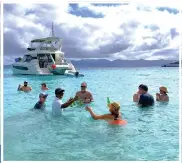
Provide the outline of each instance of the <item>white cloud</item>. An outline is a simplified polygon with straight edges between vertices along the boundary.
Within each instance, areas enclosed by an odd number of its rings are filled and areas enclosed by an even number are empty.
[[[4,42],[5,56],[16,55],[23,53],[31,39],[49,36],[52,21],[54,21],[55,27],[55,32],[58,36],[63,38],[63,49],[65,52],[66,57],[75,58],[108,58],[112,59],[116,58],[125,59],[177,59],[178,55],[179,35],[178,37],[179,27],[179,19],[177,14],[170,13],[167,11],[161,11],[155,8],[158,7],[177,7],[177,5],[172,3],[169,5],[161,0],[149,5],[149,4],[145,2],[141,4],[133,3],[129,5],[113,6],[96,6],[86,3],[79,4],[79,12],[84,8],[97,15],[100,14],[104,16],[98,18],[92,17],[84,17],[73,15],[69,13],[71,9],[67,3],[57,4],[27,4],[5,5],[4,22],[5,29],[4,32]],[[161,55],[155,52],[157,51],[162,54]],[[166,53],[162,53],[163,49]],[[172,49],[167,51],[166,49]]]

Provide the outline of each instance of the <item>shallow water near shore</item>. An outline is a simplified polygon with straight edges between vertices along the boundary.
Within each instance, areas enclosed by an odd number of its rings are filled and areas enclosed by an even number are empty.
[[[160,160],[169,161],[175,161],[179,159],[179,94],[179,77],[178,68],[161,68],[156,67],[152,68],[117,68],[79,69],[86,76],[78,78],[56,76],[13,76],[10,68],[4,68],[4,160],[8,161],[29,160],[35,161],[48,160],[112,160],[131,161],[148,160],[155,161]],[[93,107],[93,111],[98,114],[109,113],[106,104],[106,98],[110,96],[110,100],[120,102],[123,115],[123,119],[127,119],[128,123],[125,127],[110,125],[103,121],[94,121],[83,107],[66,108],[61,117],[52,117],[51,112],[51,105],[54,98],[54,91],[57,86],[65,89],[65,93],[63,101],[66,101],[69,97],[73,97],[80,88],[80,83],[86,81],[88,85],[88,90],[92,92],[95,101]],[[169,91],[170,103],[160,103],[156,102],[154,107],[148,108],[139,108],[132,101],[132,96],[137,90],[138,85],[142,83],[148,85],[150,94],[154,95],[158,92],[159,86],[163,85],[167,87]],[[50,89],[48,92],[49,95],[46,102],[47,113],[39,111],[32,111],[30,110],[38,100],[38,95],[40,92],[40,84],[45,81]],[[33,89],[30,93],[17,92],[17,86],[27,80]]]

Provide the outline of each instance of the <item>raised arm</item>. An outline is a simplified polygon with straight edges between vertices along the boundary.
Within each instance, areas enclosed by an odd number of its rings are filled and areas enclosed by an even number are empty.
[[[86,110],[89,111],[90,114],[94,120],[105,119],[113,119],[114,118],[113,115],[108,114],[102,115],[96,115],[92,110],[90,107],[86,107]]]
[[[134,94],[133,97],[133,102],[138,102],[138,94]]]

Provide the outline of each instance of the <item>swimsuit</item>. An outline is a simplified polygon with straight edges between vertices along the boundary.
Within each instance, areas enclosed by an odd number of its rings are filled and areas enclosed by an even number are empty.
[[[118,120],[119,116],[119,114],[113,113],[111,114],[114,115],[114,120]]]

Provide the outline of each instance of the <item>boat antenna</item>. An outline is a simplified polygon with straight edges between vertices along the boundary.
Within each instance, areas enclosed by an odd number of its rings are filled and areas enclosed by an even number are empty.
[[[52,23],[52,27],[51,36],[54,37],[54,32],[53,21]]]

